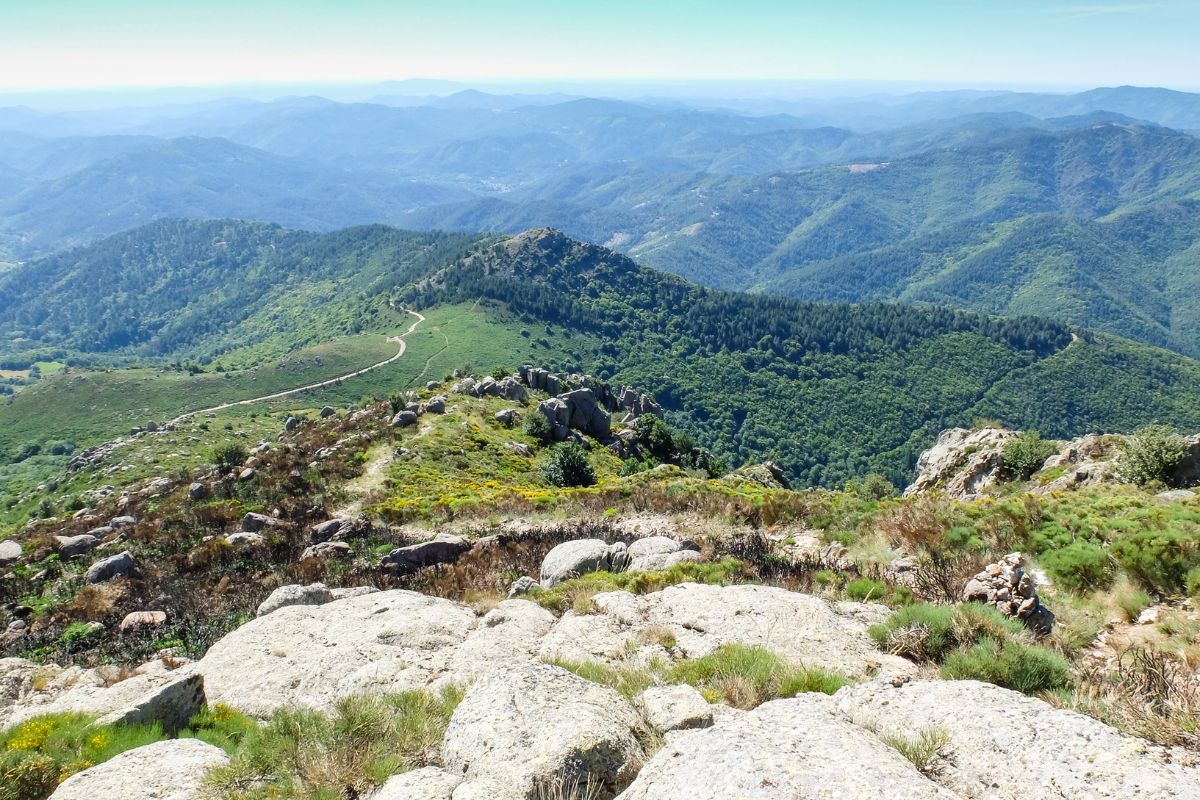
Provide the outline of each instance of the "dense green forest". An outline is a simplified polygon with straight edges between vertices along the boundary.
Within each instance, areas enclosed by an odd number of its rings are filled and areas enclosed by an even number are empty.
[[[478,237],[457,234],[409,233],[374,225],[322,235],[293,232],[266,223],[168,220],[160,222],[0,274],[0,358],[14,365],[49,356],[106,363],[114,357],[190,359],[202,363],[233,349],[259,347],[263,356],[280,354],[339,336],[373,330],[391,287],[408,283],[462,255]]]
[[[736,462],[771,458],[781,463],[800,483],[837,486],[850,477],[877,470],[904,484],[916,457],[942,428],[991,417],[1018,427],[1039,427],[1047,436],[1068,437],[1090,431],[1128,430],[1155,419],[1200,429],[1200,362],[1112,337],[1083,333],[1075,339],[1064,325],[1033,317],[1003,319],[936,308],[914,308],[889,304],[832,305],[710,290],[643,267],[611,251],[575,242],[557,232],[542,230],[489,246],[403,293],[404,299],[421,307],[487,296],[534,323],[549,321],[601,337],[605,342],[597,369],[602,376],[651,389],[668,410],[672,421]]]

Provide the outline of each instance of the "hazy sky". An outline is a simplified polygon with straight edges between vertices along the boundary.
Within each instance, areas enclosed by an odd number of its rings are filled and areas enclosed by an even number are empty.
[[[1149,2],[1056,2],[1052,0],[908,0],[812,2],[797,0],[440,0],[376,2],[361,0],[0,0],[0,89],[28,89],[94,86],[201,85],[263,82],[362,81],[423,77],[459,79],[750,78],[935,81],[971,84],[1082,86],[1126,84],[1200,88],[1200,0]]]

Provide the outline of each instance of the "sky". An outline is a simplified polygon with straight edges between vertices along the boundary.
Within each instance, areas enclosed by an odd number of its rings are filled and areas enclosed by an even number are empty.
[[[910,0],[811,2],[800,0],[401,0],[152,0],[0,0],[0,91],[67,88],[359,82],[433,77],[460,81],[577,80],[698,80],[905,81],[987,86],[1085,87],[1127,84],[1200,89],[1200,0],[1057,2],[1053,0]]]

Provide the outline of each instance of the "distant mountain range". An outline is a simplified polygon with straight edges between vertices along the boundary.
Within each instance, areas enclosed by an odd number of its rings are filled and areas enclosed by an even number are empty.
[[[543,225],[628,253],[643,262],[712,286],[823,300],[929,302],[999,314],[1040,314],[1200,355],[1200,312],[1196,311],[1200,145],[1187,129],[1200,129],[1200,95],[1122,86],[1067,95],[1000,92],[929,92],[903,96],[780,102],[664,99],[633,101],[546,94],[504,96],[471,91],[445,96],[388,95],[372,103],[338,103],[321,97],[294,97],[272,102],[232,99],[169,107],[50,114],[25,108],[0,109],[0,261],[28,260],[159,219],[236,217],[321,232],[365,222],[465,232],[512,232]]]

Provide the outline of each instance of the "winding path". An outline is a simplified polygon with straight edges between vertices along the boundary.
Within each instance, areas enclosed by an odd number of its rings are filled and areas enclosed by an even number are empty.
[[[395,342],[398,346],[398,352],[389,358],[351,373],[328,379],[320,382],[254,398],[224,403],[216,406],[187,412],[170,421],[176,423],[195,415],[211,413],[234,407],[255,404],[261,402],[279,399],[295,394],[336,384],[364,374],[394,362],[404,355],[407,346],[404,338],[414,332],[419,324],[425,321],[425,317],[417,312],[406,309],[407,313],[417,318],[404,333],[387,339],[388,342]]]

